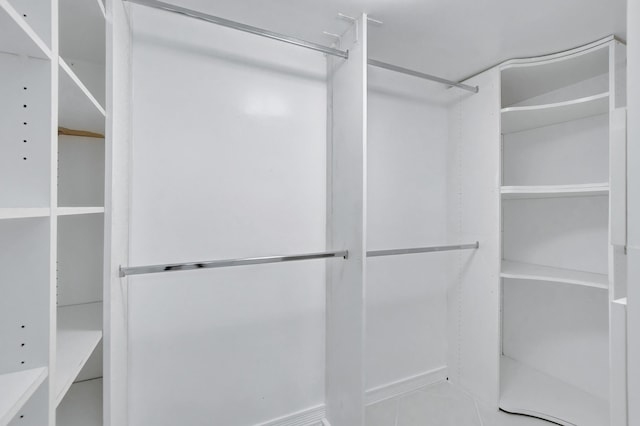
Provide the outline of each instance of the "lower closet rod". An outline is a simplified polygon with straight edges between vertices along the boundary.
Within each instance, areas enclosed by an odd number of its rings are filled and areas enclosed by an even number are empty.
[[[479,248],[479,242],[476,241],[475,243],[467,244],[449,245],[413,248],[380,250],[370,251],[367,252],[367,257],[373,257],[386,256],[410,254],[447,251],[458,250],[476,249]]]
[[[165,272],[181,271],[203,269],[238,266],[284,262],[306,260],[330,258],[342,258],[346,259],[348,256],[348,251],[345,250],[341,251],[335,251],[290,255],[246,258],[195,262],[127,267],[120,267],[120,277],[135,275]]]

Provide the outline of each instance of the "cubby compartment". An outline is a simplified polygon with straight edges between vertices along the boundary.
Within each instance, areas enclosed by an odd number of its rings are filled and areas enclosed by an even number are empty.
[[[609,82],[608,78],[609,66],[609,40],[604,40],[584,47],[582,51],[569,55],[560,54],[539,58],[529,61],[518,61],[505,65],[502,69],[502,83],[501,100],[502,108],[536,106],[561,103],[578,99],[596,96],[609,92]]]
[[[56,382],[54,388],[56,405],[60,404],[76,381],[100,378],[102,374],[101,363],[90,360],[101,360],[101,355],[96,351],[101,350],[100,343],[102,339],[102,317],[103,229],[103,214],[76,214],[58,217],[58,254],[57,319]]]
[[[69,70],[80,80],[99,105],[105,106],[105,15],[104,6],[100,0],[59,0],[59,53]]]
[[[3,112],[0,116],[0,127],[3,133],[2,143],[0,147],[0,210],[7,208],[49,208],[50,198],[51,145],[52,122],[51,111],[51,65],[49,60],[17,56],[12,54],[0,53],[0,68],[4,77],[0,80],[0,103]]]
[[[575,185],[592,184],[607,184],[609,177],[609,114],[604,114],[521,132],[505,134],[502,141],[503,165],[502,174],[503,186]]]
[[[49,414],[49,392],[48,390],[49,380],[47,379],[42,381],[39,385],[33,383],[33,392],[24,395],[23,404],[18,408],[12,416],[12,420],[7,423],[4,422],[4,418],[0,417],[0,424],[11,426],[42,426],[48,424]],[[15,394],[10,390],[8,395],[15,396]],[[3,388],[0,392],[4,391]]]
[[[607,260],[608,222],[608,196],[593,196],[591,197],[568,197],[503,200],[503,258],[507,261],[601,274],[607,274],[608,268]]]
[[[609,357],[608,292],[596,289],[587,289],[562,283],[525,280],[503,279],[503,314],[502,377],[501,408],[518,412],[521,408],[528,414],[565,424],[571,424],[600,426],[608,423],[608,369]]]
[[[105,146],[103,138],[95,137],[59,135],[58,140],[58,206],[64,209],[58,209],[59,214],[68,211],[63,207],[104,207]],[[73,211],[78,209],[68,209]]]
[[[50,252],[49,248],[50,234],[49,218],[0,219],[0,280],[3,284],[2,298],[0,296],[0,340],[3,346],[0,355],[0,424],[6,424],[19,413],[32,413],[27,403],[39,390],[48,377],[49,349],[49,329],[51,322],[50,288],[51,284],[49,277],[50,263]],[[43,410],[46,419],[48,391],[43,403],[35,403],[38,420]],[[36,422],[31,424],[45,424]]]

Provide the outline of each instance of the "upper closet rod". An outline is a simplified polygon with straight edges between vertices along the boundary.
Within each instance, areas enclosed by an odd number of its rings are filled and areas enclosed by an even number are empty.
[[[346,259],[348,256],[348,251],[335,251],[314,253],[290,255],[248,258],[219,260],[196,262],[189,262],[183,263],[154,265],[130,267],[120,267],[120,277],[124,277],[130,275],[135,275],[166,272],[216,268],[235,266],[242,266],[260,264],[276,263],[292,261],[332,258],[342,258]]]
[[[394,65],[371,59],[369,59],[367,64],[374,66],[401,73],[424,79],[455,87],[475,93],[478,93],[479,89],[478,86],[472,86],[456,82],[435,76],[401,67]]]
[[[479,248],[479,242],[474,242],[476,243],[465,244],[437,246],[413,248],[401,249],[377,250],[367,252],[367,257],[374,257],[385,256],[400,255],[422,253],[433,252],[437,252],[457,250],[475,249]]]
[[[127,0],[129,2],[175,13],[198,19],[215,24],[260,36],[284,42],[324,53],[330,55],[348,59],[348,52],[292,37],[256,27],[218,17],[156,0]]]

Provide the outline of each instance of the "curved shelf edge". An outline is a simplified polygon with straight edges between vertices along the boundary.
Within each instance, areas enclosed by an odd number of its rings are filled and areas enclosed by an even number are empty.
[[[607,290],[608,288],[608,275],[595,273],[539,265],[520,262],[507,261],[502,260],[501,278],[517,279],[552,282],[574,285]]]
[[[501,186],[500,191],[503,199],[519,199],[542,198],[573,197],[598,196],[605,196],[609,194],[609,183],[594,183],[592,184],[558,185],[517,186]]]
[[[507,134],[544,127],[607,113],[609,110],[609,93],[607,92],[595,95],[566,101],[548,104],[530,106],[514,107],[509,107],[501,109],[502,125],[502,133]]]

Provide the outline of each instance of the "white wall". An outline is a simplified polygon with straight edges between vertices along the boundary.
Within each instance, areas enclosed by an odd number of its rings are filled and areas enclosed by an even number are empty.
[[[323,55],[171,14],[135,6],[132,11],[133,33],[133,151],[130,265],[138,265],[318,251],[325,250],[326,192],[326,64]],[[250,425],[324,403],[325,263],[317,261],[132,277],[129,281],[130,425]]]
[[[368,160],[368,250],[415,247],[447,244],[446,214],[446,155],[448,132],[447,111],[445,107],[429,103],[429,97],[421,95],[430,89],[430,84],[412,77],[400,75],[369,66]],[[371,258],[367,261],[366,346],[366,386],[368,390],[443,367],[446,363],[446,261],[451,253],[434,253],[413,255]]]

